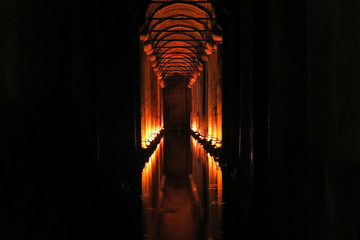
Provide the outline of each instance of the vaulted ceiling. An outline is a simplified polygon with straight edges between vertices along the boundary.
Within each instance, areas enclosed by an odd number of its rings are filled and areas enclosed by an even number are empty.
[[[213,49],[216,48],[216,42],[221,41],[221,29],[216,23],[214,9],[211,1],[193,0],[183,1],[161,0],[152,0],[147,9],[145,23],[141,30],[140,38],[144,43],[144,50],[149,57],[150,61],[162,87],[170,76],[177,75],[184,75],[189,83],[194,82],[204,68],[204,64],[207,60],[207,56],[211,54]]]

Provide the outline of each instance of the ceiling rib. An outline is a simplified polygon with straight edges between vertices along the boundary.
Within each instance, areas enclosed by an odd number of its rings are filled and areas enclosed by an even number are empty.
[[[215,19],[214,11],[212,1],[206,0],[191,0],[187,1],[171,0],[154,0],[149,3],[145,19],[144,29],[142,30],[144,45],[144,49],[147,54],[158,77],[159,81],[165,81],[174,74],[179,74],[185,76],[189,82],[191,78],[195,78],[200,75],[199,71],[203,69],[203,62],[206,61],[207,55],[211,54],[212,46],[217,43],[213,39]]]

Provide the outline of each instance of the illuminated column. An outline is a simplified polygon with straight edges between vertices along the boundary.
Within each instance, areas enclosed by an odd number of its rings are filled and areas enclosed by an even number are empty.
[[[215,49],[213,49],[212,60],[212,75],[213,73],[211,86],[212,110],[212,123],[213,139],[217,138],[217,87],[218,75],[218,71],[217,50]]]
[[[208,69],[207,67],[208,72],[206,81],[207,85],[206,89],[207,101],[207,121],[208,125],[207,134],[208,136],[212,136],[212,100],[211,89],[211,85],[213,78],[212,71],[213,65],[212,67],[211,55],[209,58],[208,65]]]
[[[207,122],[207,98],[207,90],[206,85],[207,77],[207,73],[203,72],[203,76],[201,80],[200,82],[199,80],[199,89],[198,93],[200,104],[199,102],[200,122],[200,128],[203,132],[203,134],[207,134],[207,127],[208,129]],[[208,68],[208,63],[206,63],[206,72]]]
[[[141,72],[141,135],[142,147],[146,148],[155,137],[158,132],[163,126],[163,109],[162,88],[165,85],[161,85],[160,77],[161,75],[158,70],[153,68],[156,66],[156,58],[151,54],[152,48],[151,44],[147,44],[141,43],[141,48],[145,49],[142,53]]]
[[[194,119],[194,103],[195,99],[194,101],[195,96],[194,91],[194,87],[192,87],[191,90],[191,104],[192,108],[191,106],[190,121],[190,125],[191,129],[194,129],[194,123],[193,125]]]
[[[161,114],[160,112],[161,120],[161,128],[165,127],[164,126],[164,121],[163,116],[164,118],[163,111],[163,88],[159,89],[161,90],[160,93],[160,108]]]
[[[197,121],[196,117],[197,107],[196,109],[198,98],[196,88],[197,82],[194,82],[196,83],[192,86],[191,91],[192,96],[191,97],[192,108],[191,109],[191,128],[194,130],[196,130],[198,127],[196,123]]]
[[[146,132],[146,140],[148,140],[151,133],[151,104],[150,85],[150,63],[148,59],[148,57],[147,56],[145,60],[144,73],[144,91],[145,105],[144,103],[145,112]]]
[[[157,105],[157,88],[158,82],[154,72],[152,68],[150,70],[151,77],[150,78],[150,95],[151,97],[150,102],[151,110],[150,129],[150,135],[149,137],[151,142],[153,139],[154,134],[156,127],[156,122],[157,108],[156,103]]]
[[[199,106],[201,101],[199,93],[199,87],[201,80],[203,76],[203,72],[201,72],[201,74],[197,82],[196,83],[195,87],[196,95],[196,103],[195,105],[196,123],[198,131],[200,129],[200,125]]]
[[[156,124],[156,130],[159,130],[161,126],[161,111],[160,96],[161,88],[158,82],[157,83],[157,113],[156,117],[157,115]]]
[[[147,57],[143,51],[141,51],[142,53],[141,75],[141,143],[142,147],[146,146],[147,129],[146,118],[146,91],[147,93],[146,82],[147,74],[149,70],[149,66],[148,62]],[[141,44],[142,49],[143,48],[143,44]]]
[[[217,57],[218,55],[217,62],[217,77],[216,81],[217,95],[217,127],[216,125],[217,132],[217,136],[218,140],[222,140],[222,76],[222,55],[221,57],[222,51],[222,46],[223,45],[219,44],[217,46]]]
[[[217,118],[216,120],[217,112],[217,92],[216,88],[217,84],[216,85],[217,77],[217,55],[216,50],[213,50],[213,53],[210,55],[209,60],[209,64],[208,85],[208,133],[209,137],[214,138],[218,137],[217,136],[216,127]]]
[[[199,99],[198,93],[197,91],[198,81],[196,81],[195,85],[193,87],[193,92],[195,96],[193,100],[193,109],[192,107],[193,115],[193,123],[197,131],[199,128],[197,116],[198,109],[197,108],[198,103]]]

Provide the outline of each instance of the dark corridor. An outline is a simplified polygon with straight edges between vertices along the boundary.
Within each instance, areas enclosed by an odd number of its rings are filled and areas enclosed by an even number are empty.
[[[0,214],[1,224],[0,239],[131,239],[183,237],[188,239],[299,240],[358,240],[360,235],[360,67],[360,0],[238,0],[87,0],[0,0],[0,136],[1,140],[0,193],[1,197]],[[177,88],[181,89],[181,100],[170,92]]]

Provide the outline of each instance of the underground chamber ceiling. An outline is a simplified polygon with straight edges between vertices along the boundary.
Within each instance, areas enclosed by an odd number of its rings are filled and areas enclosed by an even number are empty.
[[[222,42],[221,32],[221,28],[216,22],[213,4],[209,1],[180,1],[162,0],[160,1],[151,1],[148,6],[145,18],[145,24],[141,27],[140,34],[140,39],[143,43],[143,49],[150,61],[151,65],[161,87],[164,87],[167,82],[172,76],[177,75],[183,76],[186,80],[189,87],[193,85],[203,70],[209,57],[213,51],[217,49],[217,44]]]

